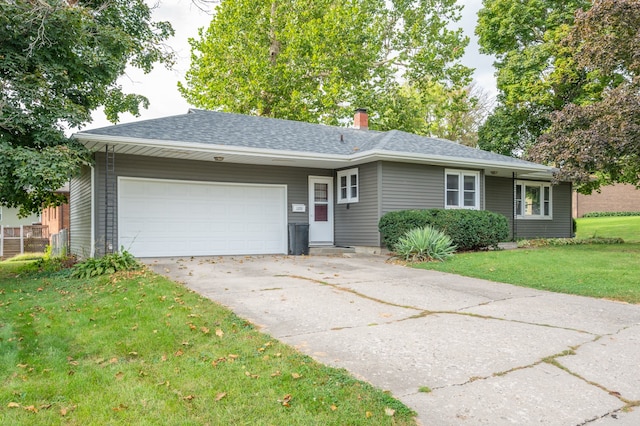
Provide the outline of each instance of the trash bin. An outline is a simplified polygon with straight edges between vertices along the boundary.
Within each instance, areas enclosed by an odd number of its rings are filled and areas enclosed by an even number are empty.
[[[289,248],[288,253],[291,255],[309,255],[309,224],[303,223],[292,223],[288,225],[289,243]]]

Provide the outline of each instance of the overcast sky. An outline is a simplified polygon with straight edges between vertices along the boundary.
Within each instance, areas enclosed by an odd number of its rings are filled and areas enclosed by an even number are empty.
[[[129,69],[119,81],[126,93],[136,93],[146,96],[150,102],[149,108],[142,111],[139,119],[128,114],[121,114],[120,123],[186,113],[191,106],[182,98],[177,88],[177,81],[183,81],[190,64],[190,48],[187,39],[197,36],[199,27],[207,27],[211,19],[211,15],[204,12],[193,4],[191,0],[161,0],[154,12],[154,19],[158,21],[169,21],[175,29],[175,36],[166,43],[176,52],[176,65],[169,71],[163,66],[156,66],[152,72],[146,75],[137,69]],[[474,78],[477,84],[494,96],[496,91],[492,57],[479,54],[474,30],[476,23],[476,15],[481,6],[482,0],[459,0],[464,6],[462,19],[459,23],[471,40],[463,59],[464,64],[475,69]],[[100,111],[93,114],[94,121],[85,128],[103,127],[111,124]]]

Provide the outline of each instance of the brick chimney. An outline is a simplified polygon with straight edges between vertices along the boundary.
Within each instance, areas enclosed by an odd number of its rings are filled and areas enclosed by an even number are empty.
[[[355,129],[366,130],[368,129],[368,117],[367,110],[362,108],[360,108],[355,111],[354,120],[354,127]]]

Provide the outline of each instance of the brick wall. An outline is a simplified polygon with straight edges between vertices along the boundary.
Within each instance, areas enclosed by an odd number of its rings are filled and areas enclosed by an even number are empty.
[[[634,185],[620,184],[602,187],[600,193],[594,192],[590,195],[579,194],[574,192],[573,197],[573,217],[582,217],[584,214],[592,212],[620,212],[629,211],[640,212],[640,190],[635,189]]]

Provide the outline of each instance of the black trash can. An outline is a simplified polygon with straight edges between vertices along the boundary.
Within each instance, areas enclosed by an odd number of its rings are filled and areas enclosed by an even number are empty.
[[[289,243],[289,248],[288,253],[291,255],[309,255],[309,224],[303,223],[292,223],[288,225]]]

